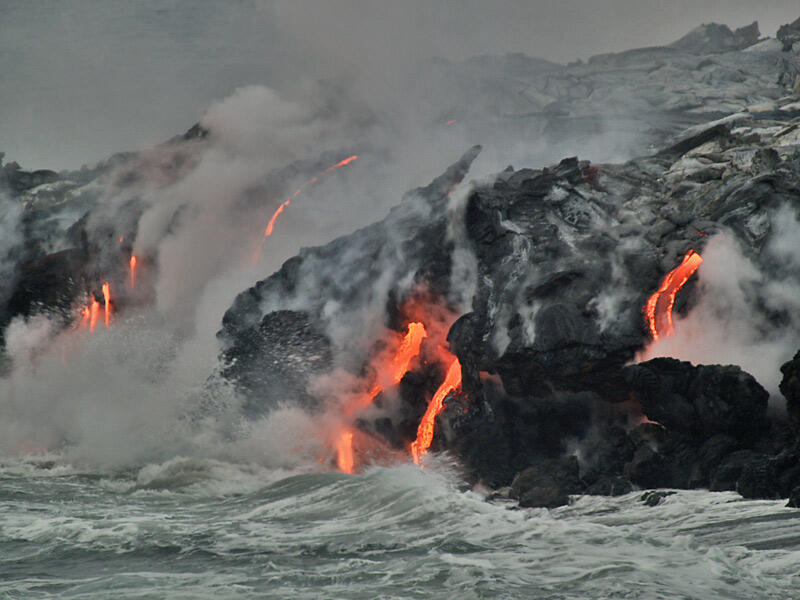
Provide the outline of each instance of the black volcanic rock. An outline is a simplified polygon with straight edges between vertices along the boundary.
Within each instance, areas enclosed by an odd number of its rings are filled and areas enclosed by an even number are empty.
[[[462,364],[462,390],[449,396],[437,421],[433,450],[449,450],[461,459],[471,479],[495,488],[509,485],[517,474],[544,461],[556,461],[578,447],[580,492],[626,493],[628,486],[733,489],[752,495],[788,494],[797,478],[791,468],[770,461],[770,477],[760,477],[760,461],[774,457],[792,443],[774,438],[774,422],[767,417],[767,393],[751,376],[734,366],[697,365],[665,358],[629,365],[648,337],[641,308],[666,274],[690,248],[701,253],[709,237],[723,230],[762,271],[794,281],[769,252],[775,211],[792,205],[800,187],[800,171],[791,148],[752,146],[779,143],[780,134],[748,133],[776,115],[755,110],[687,131],[667,151],[620,165],[593,165],[572,157],[545,169],[509,169],[473,186],[462,209],[449,214],[443,210],[452,181],[448,173],[410,195],[386,220],[319,248],[305,249],[277,273],[241,294],[226,315],[220,336],[228,352],[247,345],[267,306],[276,311],[299,304],[317,332],[327,331],[331,322],[358,323],[366,306],[384,306],[383,324],[401,332],[405,325],[399,305],[420,287],[449,307],[462,291],[452,279],[454,252],[467,253],[475,259],[474,295],[448,332],[449,347]],[[406,376],[399,388],[401,403],[394,416],[360,420],[359,427],[381,436],[396,448],[406,448],[415,434],[414,426],[438,383],[428,366]],[[761,310],[773,303],[763,286],[750,286],[744,294],[765,335],[777,334],[793,320],[784,309]],[[533,485],[525,504],[554,506],[565,500],[561,484]],[[698,293],[691,279],[676,297],[676,311],[689,310]],[[388,274],[387,280],[413,282],[411,286],[389,285],[376,303],[370,282]],[[449,170],[460,181],[474,152]],[[349,356],[348,348],[331,339],[333,356]],[[348,368],[356,373],[369,359],[362,353]],[[652,421],[631,429],[628,421],[642,414]],[[332,299],[337,312],[323,316],[322,307]]]
[[[586,493],[590,495],[618,496],[630,493],[634,489],[630,480],[620,476],[604,476],[587,488]]]
[[[262,414],[284,402],[289,401],[312,408],[316,401],[307,389],[314,377],[330,369],[332,362],[331,345],[326,336],[312,325],[307,314],[301,312],[284,310],[270,313],[263,318],[257,327],[241,332],[241,342],[223,354],[226,365],[221,374],[235,383],[244,400],[244,408],[251,415]]]
[[[658,358],[623,369],[633,395],[647,417],[662,424],[668,429],[693,437],[705,440],[719,434],[727,435],[744,443],[748,443],[763,434],[767,426],[766,417],[768,394],[751,376],[735,366],[702,365],[695,367],[689,363],[667,358]]]
[[[800,424],[800,351],[798,351],[793,358],[782,365],[780,369],[783,376],[780,386],[780,390],[787,402],[787,409],[794,422]]]
[[[511,484],[510,497],[518,499],[521,507],[540,507],[553,508],[567,504],[569,495],[582,492],[584,487],[579,477],[579,467],[577,459],[573,456],[568,458],[543,460],[519,473]]]

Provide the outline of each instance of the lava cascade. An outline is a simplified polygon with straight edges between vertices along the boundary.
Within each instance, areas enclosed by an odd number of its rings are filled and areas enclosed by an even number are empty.
[[[99,303],[92,293],[89,306],[90,310],[89,330],[93,332],[97,322],[99,312]]]
[[[104,299],[104,312],[105,326],[108,327],[110,323],[111,308],[110,306],[111,298],[110,285],[107,280],[102,286],[102,292]]]
[[[411,453],[415,464],[420,464],[421,459],[427,452],[432,442],[435,428],[435,419],[444,407],[444,400],[449,393],[460,387],[462,379],[462,372],[460,362],[454,356],[448,368],[444,380],[435,393],[427,408],[419,424],[416,439],[411,445]]]
[[[422,341],[428,334],[422,322],[410,322],[407,332],[393,353],[387,365],[379,366],[379,377],[377,382],[370,388],[368,392],[356,398],[344,410],[345,416],[352,417],[356,412],[368,408],[377,395],[384,391],[385,387],[399,384],[403,377],[408,371],[412,360],[419,354]],[[333,446],[336,456],[336,463],[338,468],[345,473],[352,473],[355,465],[353,442],[354,434],[348,429],[343,429],[336,436]]]
[[[353,439],[354,435],[352,431],[346,430],[340,434],[335,443],[336,460],[337,466],[344,473],[352,474],[354,471],[355,459],[354,461]]]
[[[393,386],[399,384],[403,377],[408,372],[411,361],[419,354],[423,339],[427,337],[427,332],[422,322],[411,322],[408,326],[408,330],[397,349],[393,354],[389,365],[381,370],[378,381],[370,388],[369,392],[358,398],[348,406],[345,412],[348,416],[368,407],[377,395],[384,391],[386,385]]]
[[[644,310],[646,323],[651,336],[654,341],[658,341],[662,337],[669,336],[673,331],[673,320],[672,313],[677,293],[701,264],[703,260],[700,255],[691,248],[685,255],[680,265],[671,271],[664,277],[658,290],[651,295],[646,304]]]
[[[134,255],[132,255],[129,262],[130,274],[130,286],[132,289],[135,288],[135,271],[137,264],[137,257]]]
[[[320,176],[330,173],[336,169],[347,165],[358,159],[358,155],[352,155],[327,168],[320,174],[311,178],[305,182],[285,201],[276,209],[269,221],[261,241],[253,257],[253,262],[257,261],[267,237],[272,234],[277,217],[291,204],[291,201],[298,197],[306,187],[317,182]]]

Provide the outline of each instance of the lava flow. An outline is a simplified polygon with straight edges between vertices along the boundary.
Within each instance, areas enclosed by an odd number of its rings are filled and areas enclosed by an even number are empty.
[[[347,417],[351,417],[356,413],[369,407],[377,395],[381,393],[387,387],[399,384],[403,377],[408,371],[412,360],[419,355],[422,341],[428,334],[422,322],[411,322],[408,326],[408,330],[385,366],[379,366],[379,377],[377,382],[372,386],[368,392],[357,397],[345,407],[344,413]],[[336,464],[341,471],[352,474],[355,464],[353,443],[354,433],[347,428],[338,433],[332,445],[336,455]]]
[[[392,357],[391,362],[388,366],[388,373],[381,373],[378,381],[370,388],[369,392],[352,402],[345,411],[346,416],[350,416],[356,412],[365,409],[370,405],[377,395],[384,391],[384,385],[398,385],[409,369],[411,361],[419,354],[422,341],[427,337],[427,332],[422,322],[411,322],[408,326],[408,330],[402,341]]]
[[[336,458],[337,466],[342,472],[350,474],[354,473],[354,461],[353,440],[354,434],[350,431],[343,431],[335,443]]]
[[[691,248],[684,257],[680,265],[668,273],[664,278],[658,290],[649,297],[644,310],[646,322],[652,338],[654,342],[673,333],[673,322],[672,313],[677,293],[701,264],[703,260],[701,256]]]
[[[110,322],[110,318],[111,312],[110,303],[111,299],[110,286],[109,282],[105,282],[102,286],[102,291],[104,299],[104,310],[105,326],[108,327]]]
[[[129,262],[130,270],[130,286],[132,289],[135,288],[135,271],[137,263],[137,257],[134,255],[132,255]]]
[[[253,263],[257,261],[267,237],[271,236],[277,218],[306,187],[317,182],[320,176],[331,172],[336,169],[347,165],[356,160],[359,156],[353,155],[340,161],[334,165],[324,170],[319,176],[315,176],[305,182],[285,201],[276,209],[269,221],[261,241],[253,257]]]
[[[89,327],[90,331],[94,331],[96,324],[99,312],[99,303],[95,298],[94,294],[91,294],[90,305],[89,303],[90,312],[90,316]]]
[[[416,439],[411,445],[411,452],[415,464],[420,464],[421,458],[425,455],[433,440],[436,416],[444,409],[444,400],[448,394],[460,386],[462,379],[461,363],[454,357],[448,369],[444,380],[435,393],[427,408],[419,424]]]

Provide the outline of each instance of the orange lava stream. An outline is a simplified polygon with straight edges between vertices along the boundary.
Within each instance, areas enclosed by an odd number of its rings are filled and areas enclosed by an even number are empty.
[[[92,293],[90,304],[90,316],[89,327],[90,331],[93,331],[96,325],[97,320],[99,312],[99,303],[96,299]]]
[[[298,197],[305,188],[317,182],[320,177],[314,176],[303,184],[285,201],[276,209],[269,221],[261,241],[253,257],[253,262],[257,262],[266,239],[272,234],[277,217],[291,204],[291,201]],[[358,155],[353,155],[349,157],[324,170],[321,174],[327,174],[340,167],[345,166],[358,159]]]
[[[422,341],[427,337],[427,332],[422,322],[411,322],[408,326],[408,330],[392,358],[391,363],[388,367],[389,373],[388,379],[385,383],[389,385],[398,385],[409,369],[411,361],[419,354]],[[377,395],[384,391],[384,382],[378,382],[373,385],[369,392],[355,401],[345,410],[345,414],[349,416],[368,407]]]
[[[384,391],[385,386],[393,386],[399,384],[403,377],[408,371],[412,360],[419,355],[422,341],[427,337],[427,332],[422,322],[410,322],[406,333],[385,369],[388,373],[383,374],[367,393],[355,399],[344,411],[345,415],[350,417],[360,410],[367,409],[377,395]],[[338,468],[345,473],[353,473],[355,462],[353,446],[353,432],[348,429],[344,429],[338,433],[333,445],[336,456],[336,463]]]
[[[105,282],[102,286],[102,291],[104,299],[104,310],[105,326],[108,327],[110,322],[110,317],[111,313],[110,304],[111,297],[110,290],[110,286],[109,282]]]
[[[435,419],[444,407],[444,400],[450,392],[456,389],[461,385],[462,377],[461,365],[457,358],[454,358],[447,371],[444,381],[437,390],[419,424],[416,440],[411,445],[411,452],[415,464],[420,464],[420,460],[427,452],[432,442],[434,433]]]
[[[353,442],[353,433],[350,431],[343,431],[339,436],[335,443],[336,458],[337,466],[342,472],[350,474],[354,473],[354,454],[352,440]]]
[[[672,313],[677,293],[701,264],[703,260],[701,256],[691,248],[684,257],[680,265],[668,273],[664,278],[658,290],[649,297],[644,310],[646,322],[651,336],[654,341],[658,341],[662,337],[669,336],[673,331],[673,322]]]
[[[130,259],[129,265],[130,269],[130,287],[135,289],[135,271],[137,263],[137,257],[133,254]]]

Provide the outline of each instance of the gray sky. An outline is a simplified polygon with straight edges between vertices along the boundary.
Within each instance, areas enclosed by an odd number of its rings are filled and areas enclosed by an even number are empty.
[[[73,168],[96,161],[116,151],[134,149],[156,143],[188,128],[210,103],[242,84],[261,83],[279,88],[306,77],[355,75],[373,87],[390,89],[395,75],[415,62],[435,55],[456,59],[484,53],[520,52],[564,63],[595,54],[670,42],[702,22],[717,21],[737,27],[758,19],[763,34],[773,35],[779,25],[800,17],[799,0],[631,0],[491,1],[399,0],[387,1],[329,0],[279,1],[143,0],[134,3],[122,0],[0,0],[0,151],[27,168]]]

